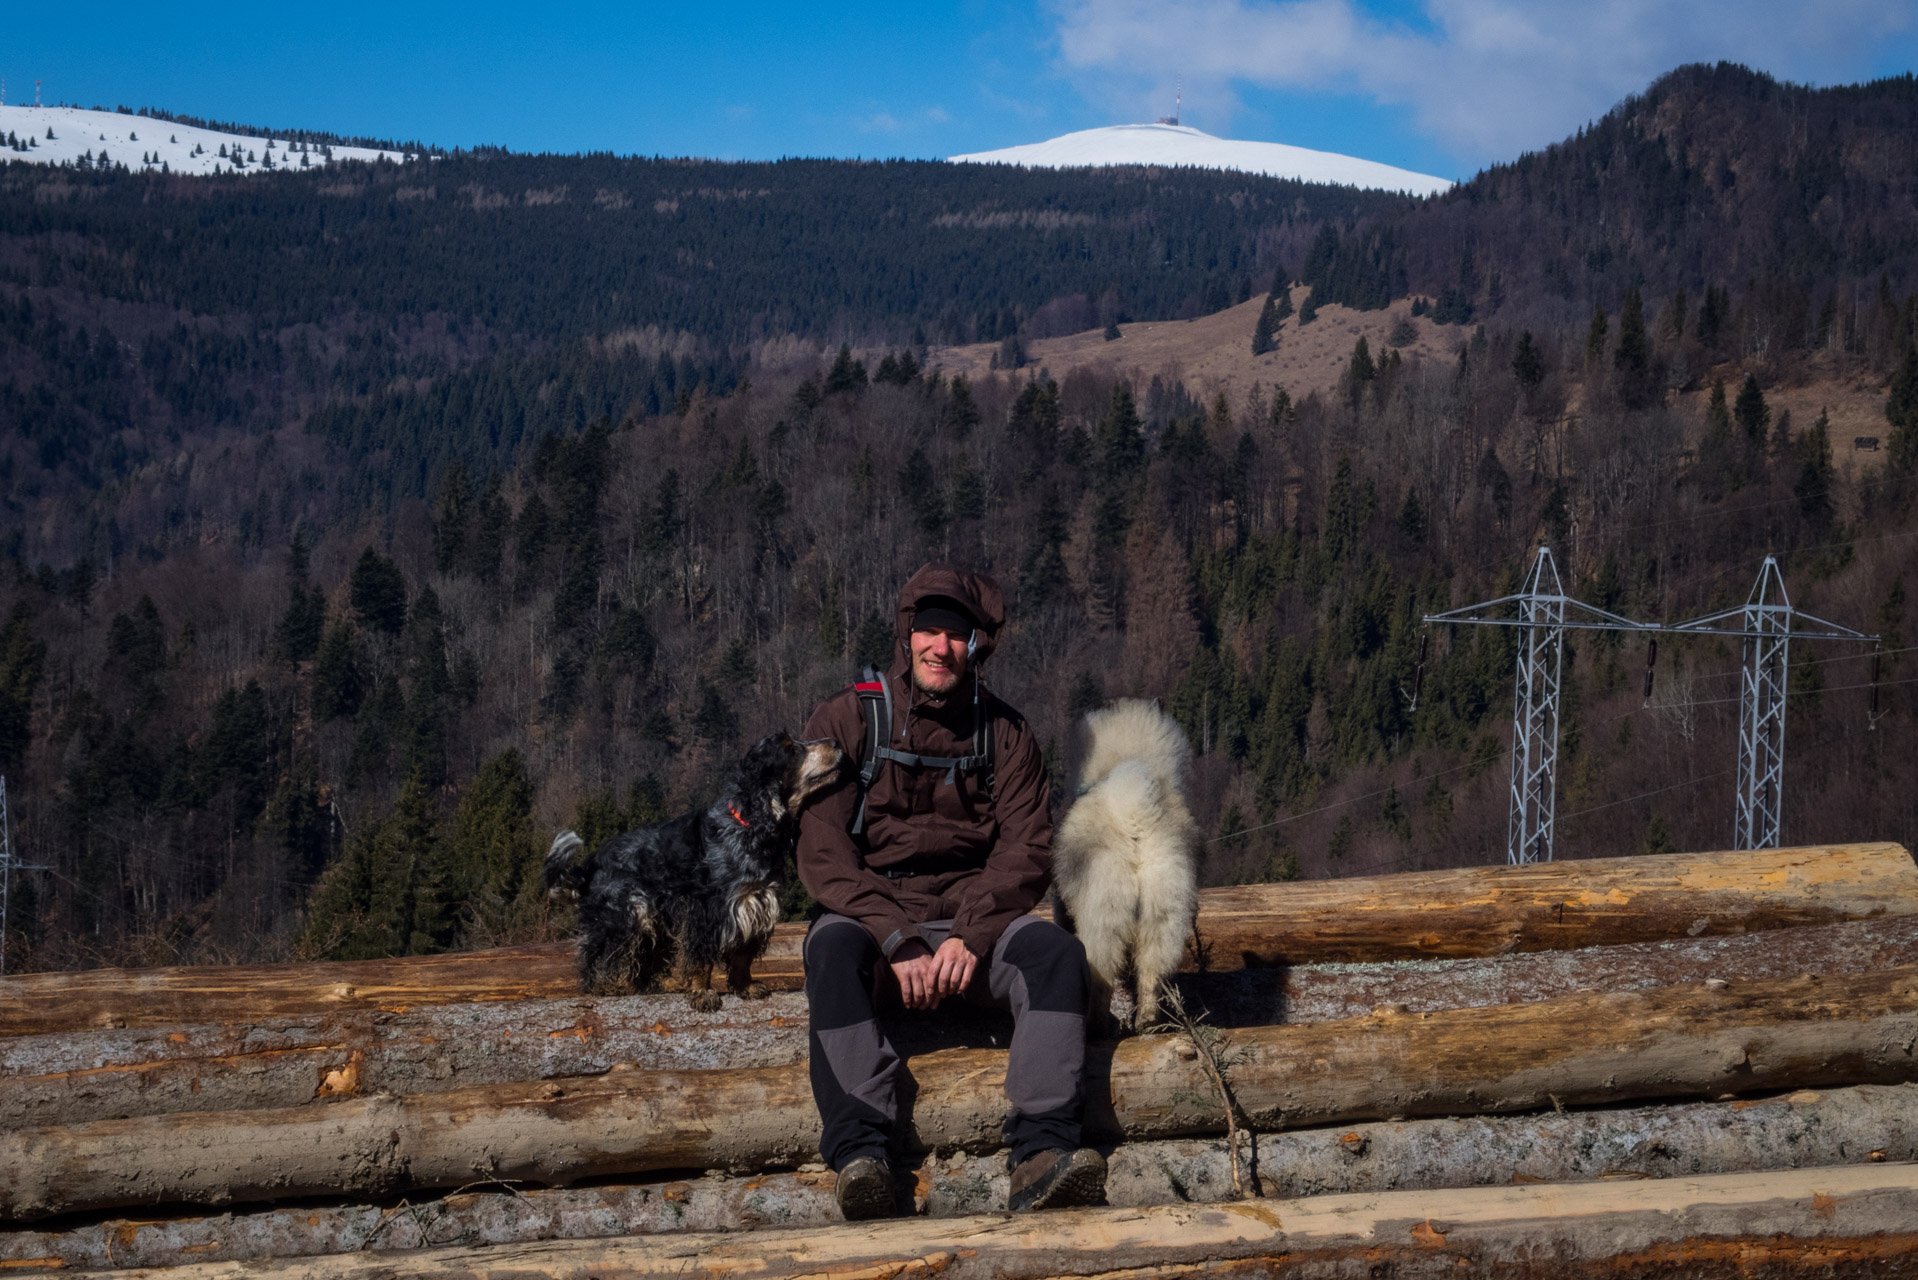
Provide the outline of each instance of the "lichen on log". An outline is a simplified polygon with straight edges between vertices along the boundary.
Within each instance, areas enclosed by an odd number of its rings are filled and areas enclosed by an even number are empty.
[[[644,1071],[256,1112],[180,1114],[0,1133],[0,1217],[18,1220],[77,1210],[173,1202],[223,1203],[307,1195],[375,1195],[497,1178],[553,1185],[664,1169],[761,1168],[799,1163],[813,1155],[818,1124],[803,1067],[701,1071]],[[1535,1003],[1415,1014],[1387,1010],[1342,1022],[1238,1031],[1234,1089],[1240,1105],[1259,1131],[1381,1118],[1513,1112],[1541,1107],[1908,1080],[1918,1073],[1918,968],[1572,996]],[[1196,1063],[1180,1053],[1179,1037],[1148,1036],[1091,1047],[1088,1122],[1095,1134],[1144,1140],[1207,1133],[1224,1127]],[[913,1059],[913,1132],[921,1148],[987,1150],[998,1146],[1005,1057],[999,1050],[940,1051]]]
[[[1369,1123],[1265,1135],[1258,1141],[1267,1197],[1666,1177],[1918,1159],[1918,1085],[1844,1087],[1743,1101],[1551,1111],[1528,1115]],[[0,1234],[0,1267],[15,1270],[176,1266],[184,1263],[607,1237],[646,1233],[828,1225],[838,1220],[829,1173],[799,1172],[736,1177],[713,1176],[567,1189],[474,1188],[454,1194],[390,1204],[306,1205],[209,1216],[115,1219],[50,1230],[22,1228]],[[1119,1208],[1229,1199],[1230,1179],[1223,1144],[1214,1138],[1121,1144],[1109,1156],[1108,1202]],[[959,1153],[928,1158],[916,1173],[919,1209],[935,1218],[1003,1210],[1007,1177],[1003,1152]]]

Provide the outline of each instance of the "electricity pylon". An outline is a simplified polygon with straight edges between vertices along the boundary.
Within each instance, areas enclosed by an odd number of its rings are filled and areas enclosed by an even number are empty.
[[[10,884],[13,872],[23,870],[46,870],[46,867],[32,866],[19,862],[15,856],[10,834],[10,814],[5,777],[0,775],[0,976],[6,973]]]
[[[1775,556],[1767,556],[1745,605],[1669,626],[1669,632],[1737,637],[1743,640],[1734,849],[1776,848],[1781,841],[1785,727],[1790,643],[1792,639],[1847,640],[1876,643],[1880,639],[1802,612],[1791,606]]]
[[[1555,778],[1558,756],[1563,633],[1567,629],[1640,632],[1656,632],[1658,623],[1640,623],[1564,595],[1549,547],[1541,545],[1521,593],[1425,617],[1423,622],[1523,628],[1517,654],[1508,835],[1508,863],[1517,864],[1552,860],[1555,836]],[[1516,616],[1499,616],[1507,607],[1516,609]]]

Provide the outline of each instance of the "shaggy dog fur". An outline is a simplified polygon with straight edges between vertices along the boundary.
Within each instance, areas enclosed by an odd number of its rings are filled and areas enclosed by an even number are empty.
[[[686,992],[693,1009],[710,1012],[721,1007],[721,996],[712,987],[712,968],[724,962],[730,991],[745,998],[763,998],[767,989],[751,980],[751,965],[764,951],[780,915],[778,886],[795,844],[799,809],[811,796],[840,777],[844,755],[832,742],[798,743],[782,732],[760,741],[746,754],[716,800],[706,809],[611,838],[589,854],[577,833],[563,830],[553,841],[544,866],[548,892],[575,897],[581,926],[577,957],[582,990],[607,995],[646,989],[668,974],[667,987]]]
[[[1112,991],[1129,973],[1134,980],[1133,1025],[1144,1030],[1158,1022],[1160,984],[1176,970],[1197,913],[1196,859],[1200,834],[1182,793],[1190,750],[1178,725],[1149,701],[1122,700],[1085,716],[1085,753],[1075,802],[1057,829],[1053,849],[1055,892],[1063,923],[1080,937],[1093,973],[1095,1010],[1104,1013],[1110,1006]]]

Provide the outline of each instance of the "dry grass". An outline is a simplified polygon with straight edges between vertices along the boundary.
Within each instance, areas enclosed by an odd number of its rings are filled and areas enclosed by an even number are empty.
[[[1336,387],[1360,335],[1366,337],[1375,359],[1384,352],[1387,337],[1401,319],[1409,319],[1419,336],[1402,350],[1406,358],[1455,359],[1458,345],[1471,336],[1468,329],[1439,327],[1425,317],[1411,318],[1409,298],[1380,311],[1356,311],[1340,305],[1323,306],[1312,323],[1301,328],[1296,313],[1281,324],[1275,350],[1257,358],[1251,354],[1251,340],[1264,300],[1262,295],[1223,311],[1185,321],[1140,322],[1121,326],[1122,338],[1107,343],[1098,329],[1029,343],[1028,360],[1060,380],[1077,367],[1104,368],[1113,373],[1168,374],[1181,378],[1192,393],[1208,400],[1222,392],[1236,405],[1254,383],[1283,386],[1296,401],[1314,390],[1327,394]],[[989,373],[997,342],[932,349],[927,362],[974,379]],[[1309,291],[1297,286],[1293,294],[1295,306]]]

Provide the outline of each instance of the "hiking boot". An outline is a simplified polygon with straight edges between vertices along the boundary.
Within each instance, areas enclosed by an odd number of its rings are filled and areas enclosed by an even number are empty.
[[[1042,1151],[1022,1162],[1012,1172],[1009,1185],[1008,1208],[1014,1211],[1095,1205],[1105,1203],[1106,1161],[1098,1151],[1087,1148],[1074,1150],[1054,1149]]]
[[[894,1204],[891,1169],[883,1160],[872,1157],[859,1157],[850,1162],[837,1173],[835,1195],[843,1217],[847,1222],[887,1216],[894,1212]]]

